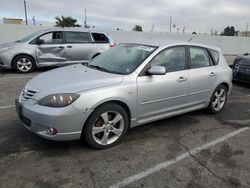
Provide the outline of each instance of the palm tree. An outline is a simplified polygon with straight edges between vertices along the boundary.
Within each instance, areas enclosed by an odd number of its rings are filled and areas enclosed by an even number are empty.
[[[55,16],[56,22],[55,21],[56,25],[54,26],[59,27],[81,27],[79,26],[81,25],[77,24],[77,20],[71,17],[67,17],[61,16],[62,17],[57,16],[56,18]]]

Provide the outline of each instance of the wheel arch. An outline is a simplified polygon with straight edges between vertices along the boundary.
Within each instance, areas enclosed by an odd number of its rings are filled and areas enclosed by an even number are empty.
[[[35,59],[32,55],[24,53],[21,53],[17,54],[12,58],[11,63],[11,67],[13,68],[14,59],[19,56],[23,55],[28,56],[31,58],[32,58],[32,59],[34,62],[35,66],[37,66],[36,60]]]
[[[118,100],[108,100],[110,101],[105,101],[101,103],[96,105],[93,109],[94,109],[88,116],[84,124],[87,122],[91,115],[95,110],[96,109],[101,107],[102,106],[109,104],[116,104],[122,107],[126,112],[128,116],[129,122],[129,127],[130,129],[131,121],[131,111],[128,104],[127,105],[124,101]]]
[[[217,86],[217,87],[221,85],[225,86],[227,89],[227,93],[229,91],[230,87],[228,83],[224,82],[222,82],[222,83]]]

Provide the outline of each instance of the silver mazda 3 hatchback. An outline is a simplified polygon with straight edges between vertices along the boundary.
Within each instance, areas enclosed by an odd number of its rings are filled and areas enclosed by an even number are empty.
[[[121,44],[105,52],[88,63],[73,65],[56,69],[40,74],[28,82],[16,102],[17,111],[24,126],[32,132],[44,138],[52,140],[71,140],[83,138],[91,147],[98,149],[110,147],[118,143],[125,135],[129,128],[176,115],[200,109],[206,108],[213,113],[219,113],[225,105],[232,86],[232,71],[227,64],[219,48],[183,42],[176,43],[170,42],[164,45],[132,44],[134,43]]]
[[[12,43],[2,44],[0,46],[0,67],[8,69],[12,68],[21,73],[27,73],[32,71],[38,67],[55,66],[59,66],[72,64],[77,63],[87,62],[111,47],[113,47],[115,44],[109,36],[104,33],[92,32],[87,32],[79,30],[71,29],[53,29],[49,30],[45,30],[34,33],[22,39]]]

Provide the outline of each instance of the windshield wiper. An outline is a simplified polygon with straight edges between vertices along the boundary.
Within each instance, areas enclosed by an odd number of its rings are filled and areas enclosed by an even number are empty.
[[[111,71],[105,68],[101,67],[97,65],[94,65],[88,64],[88,67],[96,69],[102,71],[110,73],[118,74],[122,74],[122,73],[114,71]]]
[[[111,72],[110,71],[102,67],[95,65],[88,64],[88,67],[96,69],[107,72]]]

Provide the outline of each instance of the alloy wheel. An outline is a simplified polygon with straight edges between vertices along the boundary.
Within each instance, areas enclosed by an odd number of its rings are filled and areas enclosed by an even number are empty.
[[[212,103],[213,107],[216,111],[220,111],[223,107],[225,105],[226,99],[226,92],[224,88],[221,88],[217,90],[214,94],[214,99]]]
[[[113,143],[119,139],[122,134],[124,130],[124,119],[122,115],[119,112],[115,111],[109,111],[102,113],[95,121],[92,128],[92,136],[95,142],[101,145],[109,145]]]
[[[32,63],[29,59],[25,58],[20,58],[17,62],[17,67],[20,71],[24,72],[28,72],[32,67]]]

